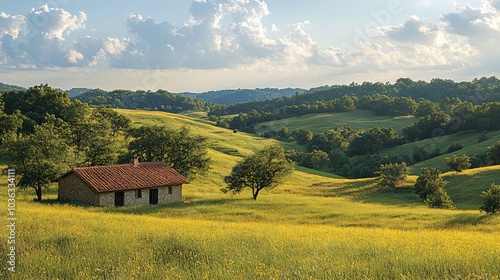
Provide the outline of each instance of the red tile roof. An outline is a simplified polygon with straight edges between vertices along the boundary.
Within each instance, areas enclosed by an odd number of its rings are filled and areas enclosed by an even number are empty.
[[[140,163],[136,166],[129,164],[112,165],[75,168],[65,174],[55,181],[58,181],[70,174],[74,173],[98,193],[114,191],[130,190],[164,186],[170,186],[183,184],[187,184],[190,182],[176,171],[165,163],[159,162],[150,163]]]

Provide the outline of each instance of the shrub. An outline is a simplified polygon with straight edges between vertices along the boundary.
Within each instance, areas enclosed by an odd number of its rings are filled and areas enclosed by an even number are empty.
[[[500,185],[492,184],[491,188],[486,191],[482,192],[481,196],[483,200],[483,203],[479,210],[486,212],[487,213],[495,213],[500,211]]]
[[[483,131],[479,137],[478,138],[478,143],[484,142],[484,141],[488,140],[488,138],[486,134],[487,133]]]
[[[447,193],[443,188],[438,188],[430,197],[426,202],[427,205],[432,208],[451,209],[455,208],[452,201],[450,197]]]
[[[393,191],[395,191],[397,185],[405,180],[410,171],[405,162],[400,164],[396,163],[384,164],[380,165],[380,170],[374,174],[380,176],[379,186],[384,187],[389,187]]]
[[[427,196],[431,195],[441,188],[441,189],[448,183],[439,176],[440,172],[438,169],[434,168],[423,167],[421,175],[417,179],[415,185],[415,193],[419,195],[423,200],[423,201],[427,201]]]
[[[457,156],[458,155],[454,155],[451,157],[446,157],[444,160],[447,165],[453,170],[460,172],[469,168],[470,168],[471,164],[470,161],[470,157],[464,154],[463,155]]]
[[[447,153],[451,153],[462,149],[463,147],[462,145],[458,144],[452,144],[452,146],[451,144],[447,150]]]
[[[500,141],[497,141],[492,148],[488,151],[488,156],[489,154],[490,159],[493,163],[494,164],[500,164]]]
[[[413,150],[411,156],[411,161],[412,163],[416,163],[424,161],[428,159],[436,157],[440,155],[440,150],[437,148],[433,150],[428,150],[425,148],[421,147]]]

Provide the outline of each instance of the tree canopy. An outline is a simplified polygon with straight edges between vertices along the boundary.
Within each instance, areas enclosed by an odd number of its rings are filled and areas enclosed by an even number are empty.
[[[26,188],[30,187],[35,189],[38,201],[42,200],[42,189],[48,187],[50,183],[69,170],[74,164],[74,153],[72,149],[59,134],[58,129],[52,124],[46,123],[41,125],[37,125],[33,134],[5,143],[2,150],[3,156],[8,160],[10,168],[14,168],[21,177],[18,185],[22,188]]]
[[[188,128],[184,127],[178,130],[169,129],[162,126],[141,126],[143,127],[131,129],[129,133],[135,139],[130,142],[128,148],[130,153],[126,156],[127,160],[131,158],[130,154],[137,154],[142,160],[152,162],[165,162],[185,177],[190,178],[196,177],[196,175],[205,173],[209,168],[210,160],[207,156],[207,138],[200,136],[191,134]]]
[[[294,166],[293,162],[285,158],[284,151],[282,147],[278,145],[274,145],[263,149],[245,158],[234,166],[230,174],[224,178],[224,181],[228,186],[220,191],[226,193],[228,192],[239,193],[246,188],[251,188],[253,199],[256,200],[260,191],[264,189],[271,189],[277,186],[284,177],[292,172]]]
[[[380,166],[380,170],[375,174],[379,175],[379,185],[383,187],[389,187],[392,191],[396,190],[397,185],[404,181],[410,172],[410,168],[409,168],[404,161],[402,164],[396,163],[384,164]]]
[[[483,200],[482,207],[481,205],[480,210],[485,212],[488,213],[495,213],[500,211],[500,185],[492,184],[490,189],[486,191],[482,192],[481,196]]]
[[[443,180],[440,176],[440,172],[438,169],[434,168],[423,167],[421,170],[422,172],[417,179],[415,185],[415,193],[419,195],[425,202],[428,196],[436,192],[440,188],[444,188],[448,181]]]
[[[453,170],[458,172],[462,172],[462,171],[471,168],[470,157],[464,154],[461,155],[454,155],[450,157],[446,157],[444,160],[447,165]]]

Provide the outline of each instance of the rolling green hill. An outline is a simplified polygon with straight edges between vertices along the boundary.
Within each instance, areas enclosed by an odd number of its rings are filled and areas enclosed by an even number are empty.
[[[165,125],[172,128],[187,126],[193,133],[205,136],[209,139],[209,155],[213,161],[211,171],[183,188],[184,202],[143,207],[107,208],[58,203],[55,185],[49,189],[42,203],[34,203],[32,190],[18,191],[16,198],[19,222],[16,228],[18,238],[16,275],[0,269],[0,276],[5,279],[396,279],[495,279],[499,277],[500,265],[500,216],[481,213],[477,210],[479,194],[499,178],[500,166],[469,170],[459,174],[452,172],[443,175],[449,182],[447,189],[459,210],[428,209],[411,190],[417,176],[410,176],[396,192],[378,189],[375,179],[348,180],[298,167],[277,189],[262,192],[257,201],[252,200],[249,191],[236,196],[219,192],[224,185],[223,179],[240,158],[277,141],[266,139],[213,126],[205,119],[159,112],[118,110],[133,120],[133,125],[150,124]],[[0,251],[8,252],[7,242],[0,242]],[[2,203],[7,204],[7,192],[0,192]],[[5,175],[0,175],[0,181],[7,182]]]
[[[310,114],[302,116],[267,122],[259,124],[254,128],[258,132],[263,132],[271,130],[275,130],[276,131],[283,127],[287,127],[291,130],[296,129],[306,129],[315,133],[344,126],[348,126],[355,130],[369,130],[375,127],[383,127],[392,128],[400,132],[401,132],[403,128],[410,125],[418,119],[412,116],[400,117],[376,116],[371,112],[364,110],[355,110],[350,112],[338,113],[328,113]]]
[[[243,133],[234,133],[230,130],[214,126],[201,115],[194,113],[190,116],[161,112],[117,109],[118,112],[125,115],[131,119],[134,125],[154,124],[159,125],[165,125],[172,128],[189,127],[193,133],[207,137],[209,141],[209,155],[213,161],[213,167],[207,175],[194,181],[187,189],[186,194],[187,199],[195,201],[209,197],[217,200],[231,197],[220,193],[219,189],[223,187],[223,177],[229,174],[231,167],[242,157],[250,154],[268,145],[279,143],[287,148],[294,148],[294,144],[270,139],[266,139]],[[418,196],[412,193],[411,188],[417,177],[411,176],[397,195],[384,191],[380,192],[376,186],[375,179],[361,179],[353,180],[343,179],[335,175],[301,167],[297,167],[295,172],[287,180],[283,186],[268,193],[264,191],[264,195],[296,194],[300,196],[293,199],[305,199],[302,197],[339,197],[350,200],[386,205],[392,205],[409,204],[424,208],[419,200]],[[420,166],[440,167],[444,170],[448,170],[441,159],[452,154],[470,153],[484,150],[500,137],[500,132],[492,132],[487,134],[487,140],[477,144],[478,134],[461,134],[430,139],[408,144],[401,148],[405,151],[411,152],[416,146],[432,147],[433,142],[444,150],[452,143],[461,143],[465,148],[456,152],[423,162],[411,167],[413,174],[418,174]],[[481,180],[475,185],[468,188],[469,195],[477,194],[470,202],[459,199],[458,207],[465,209],[478,209],[479,193],[485,190],[500,177],[500,167],[486,167],[467,171],[462,174],[475,174],[472,178],[481,174]],[[451,189],[450,196],[459,198],[461,179],[463,175],[451,172],[446,174],[447,178],[451,183],[447,186]],[[307,199],[307,203],[303,205],[309,207],[313,200]],[[220,206],[202,203],[206,207],[218,207]],[[383,152],[389,153],[395,151],[390,149]]]
[[[485,134],[487,139],[480,142],[479,139],[484,134],[479,132],[469,133],[460,133],[432,138],[405,144],[394,148],[384,150],[379,153],[382,155],[407,155],[412,154],[413,151],[420,149],[424,149],[428,151],[432,151],[436,149],[440,151],[441,155],[418,163],[411,166],[411,174],[420,174],[420,167],[426,166],[438,168],[443,171],[447,171],[451,169],[444,163],[444,159],[453,155],[458,155],[465,154],[472,157],[473,156],[481,153],[485,153],[489,147],[493,146],[500,138],[500,131],[493,131]],[[459,144],[464,148],[447,154],[447,149],[454,144]]]

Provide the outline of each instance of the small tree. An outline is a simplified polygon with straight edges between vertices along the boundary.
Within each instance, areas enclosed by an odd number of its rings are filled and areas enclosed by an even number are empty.
[[[227,183],[227,187],[220,190],[224,193],[231,191],[234,193],[239,193],[244,189],[249,187],[252,191],[253,199],[256,200],[259,193],[262,189],[270,189],[276,187],[279,183],[281,179],[292,172],[294,166],[293,162],[285,158],[284,151],[282,147],[278,145],[274,145],[257,152],[241,161],[234,166],[230,175],[224,178],[225,183]]]
[[[435,192],[440,188],[445,188],[443,187],[448,183],[439,176],[440,172],[438,169],[434,168],[423,167],[421,168],[422,172],[417,179],[415,186],[415,193],[418,194],[425,202],[427,199],[427,197]]]
[[[455,208],[452,201],[450,197],[444,189],[445,188],[438,188],[430,197],[426,202],[427,205],[432,208],[451,209]]]
[[[494,164],[500,164],[500,140],[496,142],[492,148],[488,151],[488,155],[491,160],[493,163]]]
[[[451,169],[457,171],[457,172],[461,172],[471,167],[470,158],[470,157],[464,154],[460,155],[461,156],[454,155],[450,157],[445,157],[444,161]]]
[[[384,164],[380,165],[380,170],[374,174],[379,175],[379,186],[384,187],[389,187],[393,192],[396,190],[396,186],[405,180],[408,175],[410,171],[410,168],[406,166],[406,162],[399,164],[398,163]]]
[[[490,189],[486,191],[482,192],[481,196],[483,200],[483,203],[479,210],[486,212],[487,213],[493,213],[500,212],[500,185],[492,184]]]

